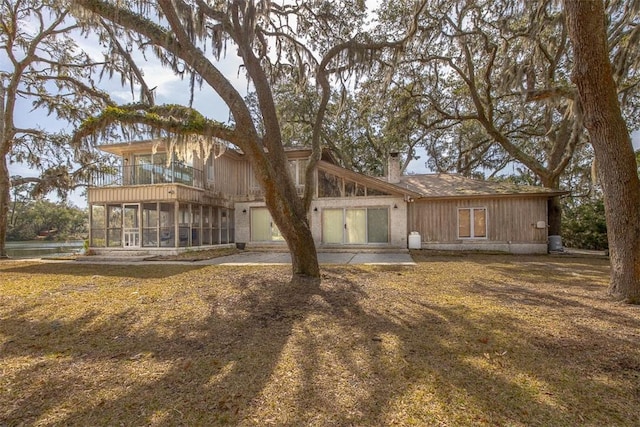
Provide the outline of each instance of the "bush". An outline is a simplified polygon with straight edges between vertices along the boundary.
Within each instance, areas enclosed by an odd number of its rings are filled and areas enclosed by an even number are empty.
[[[565,246],[579,249],[602,250],[608,250],[607,231],[603,199],[590,199],[588,200],[581,200],[577,203],[566,203],[563,209],[563,215],[562,232],[563,242]]]

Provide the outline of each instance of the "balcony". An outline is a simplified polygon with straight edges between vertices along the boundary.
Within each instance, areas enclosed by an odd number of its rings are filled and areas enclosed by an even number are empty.
[[[166,184],[181,184],[198,188],[204,188],[203,171],[183,164],[178,162],[173,162],[169,165],[161,164],[144,164],[129,166],[129,165],[113,167],[111,173],[101,173],[93,175],[90,182],[90,187],[113,187],[143,185]]]

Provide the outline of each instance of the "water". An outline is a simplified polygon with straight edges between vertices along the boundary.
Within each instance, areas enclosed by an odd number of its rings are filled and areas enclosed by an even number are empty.
[[[49,255],[77,253],[82,249],[83,245],[82,239],[77,241],[60,242],[50,241],[32,241],[6,242],[6,248],[8,256],[12,258],[37,258]]]

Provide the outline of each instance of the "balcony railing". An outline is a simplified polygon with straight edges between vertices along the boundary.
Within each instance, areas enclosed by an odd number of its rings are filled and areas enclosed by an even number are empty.
[[[203,171],[180,163],[175,162],[169,165],[159,165],[145,164],[129,166],[119,166],[112,168],[112,173],[105,172],[94,175],[91,180],[90,185],[96,187],[161,184],[166,183],[176,183],[204,189]]]

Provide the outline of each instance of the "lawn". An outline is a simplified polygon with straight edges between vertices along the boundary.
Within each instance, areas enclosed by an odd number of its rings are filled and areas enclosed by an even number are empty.
[[[534,257],[472,254],[457,256],[415,252],[416,267],[362,266],[324,266],[320,286],[289,284],[290,268],[269,266],[238,267],[181,265],[98,266],[79,263],[0,262],[0,425],[116,425],[377,426],[381,425],[486,426],[640,426],[640,308],[611,301],[606,296],[609,267],[605,259],[538,256]]]

